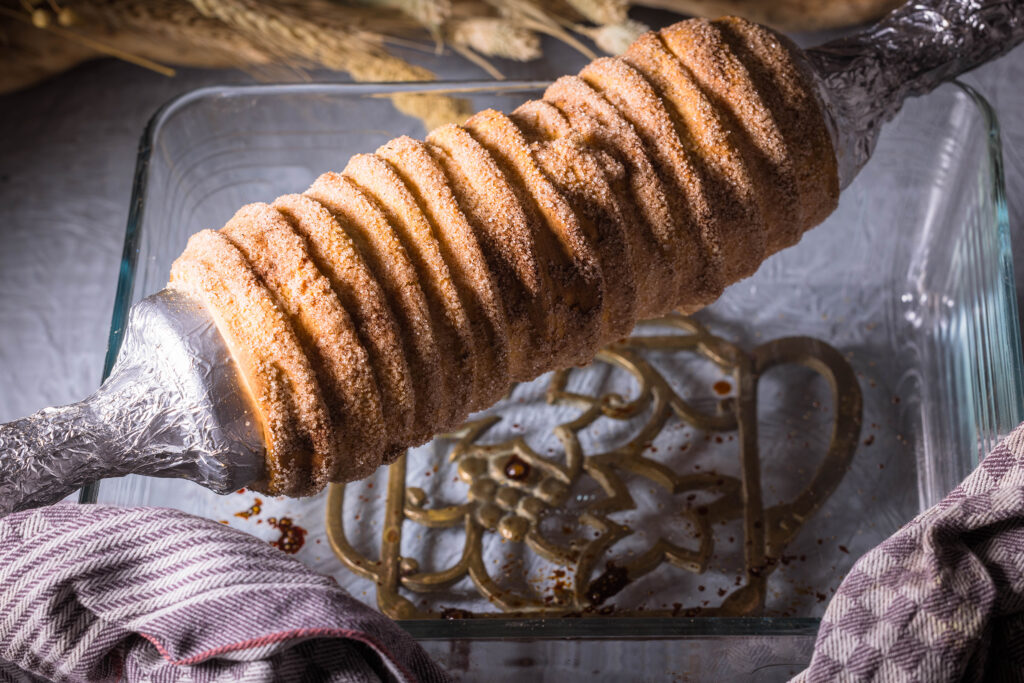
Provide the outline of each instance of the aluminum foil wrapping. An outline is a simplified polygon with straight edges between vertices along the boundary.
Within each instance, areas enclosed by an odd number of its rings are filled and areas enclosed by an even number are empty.
[[[874,25],[860,32],[811,49],[806,52],[811,69],[819,80],[821,95],[831,119],[830,123],[837,152],[841,187],[846,187],[867,161],[873,151],[881,126],[895,115],[907,97],[925,94],[945,82],[1008,51],[1024,39],[1024,0],[926,0],[908,2]]]
[[[132,474],[188,478],[223,494],[261,478],[264,448],[258,425],[240,387],[237,369],[215,325],[200,304],[167,289],[136,304],[132,310],[118,359],[104,385],[88,399],[68,406],[44,409],[32,416],[0,426],[0,514],[58,501],[89,481]]]

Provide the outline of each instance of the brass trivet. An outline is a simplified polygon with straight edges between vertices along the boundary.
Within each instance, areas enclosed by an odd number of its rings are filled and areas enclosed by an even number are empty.
[[[617,591],[667,562],[687,572],[704,573],[715,546],[714,525],[736,520],[742,521],[745,581],[723,597],[718,607],[659,610],[614,609],[619,616],[734,616],[752,614],[764,605],[767,578],[805,521],[825,502],[845,475],[857,445],[861,426],[862,395],[853,370],[838,351],[820,340],[794,336],[766,343],[747,353],[690,318],[674,315],[655,322],[677,328],[681,333],[632,337],[601,350],[595,360],[628,371],[640,386],[632,401],[615,392],[594,396],[567,391],[570,370],[552,374],[546,397],[549,404],[573,404],[584,412],[553,429],[564,448],[564,461],[538,455],[521,436],[488,446],[476,443],[501,417],[491,416],[471,421],[450,437],[457,439],[448,456],[469,488],[465,503],[429,508],[426,491],[406,480],[406,455],[389,467],[380,559],[371,559],[358,552],[346,537],[342,517],[346,485],[332,485],[327,500],[327,535],[337,556],[350,571],[376,583],[379,609],[396,619],[470,615],[424,611],[400,593],[400,588],[413,593],[438,592],[469,576],[476,590],[502,611],[472,616],[565,616],[609,613],[612,609],[600,606]],[[830,383],[835,413],[830,444],[808,484],[791,502],[763,507],[757,437],[756,399],[759,377],[773,366],[800,363],[825,377]],[[660,537],[646,551],[595,576],[602,554],[634,530],[609,518],[609,514],[634,509],[634,501],[619,472],[633,473],[672,494],[695,492],[716,496],[698,509],[678,510],[697,530],[695,548],[684,548]],[[644,452],[673,415],[706,433],[738,431],[740,477],[712,473],[679,474]],[[736,397],[720,401],[717,414],[705,414],[683,399],[643,356],[642,351],[694,353],[713,362],[736,383]],[[494,532],[511,543],[523,543],[533,552],[565,570],[571,580],[551,597],[501,587],[484,563],[483,538]],[[443,571],[421,571],[416,558],[400,556],[403,522],[407,520],[429,528],[465,527],[461,559]],[[588,503],[576,518],[594,532],[586,540],[560,544],[543,534],[540,521],[566,503],[572,484],[585,475],[597,481],[605,495]],[[651,416],[627,443],[610,451],[585,454],[578,434],[601,417],[628,421],[650,408]]]

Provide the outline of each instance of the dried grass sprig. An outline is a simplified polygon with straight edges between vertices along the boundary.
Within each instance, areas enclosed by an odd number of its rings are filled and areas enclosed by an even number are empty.
[[[436,36],[440,37],[442,27],[451,15],[452,7],[450,0],[357,0],[363,5],[381,10],[396,10],[415,20],[419,24]]]
[[[497,80],[505,80],[504,74],[485,58],[471,49],[460,44],[456,43],[451,43],[451,48],[464,58],[478,66],[486,72],[493,78]]]
[[[586,20],[599,25],[611,25],[623,23],[628,19],[629,2],[625,0],[565,0],[565,2],[582,15]]]
[[[90,50],[132,63],[165,76],[175,76],[174,69],[139,55],[131,53],[114,46],[51,23],[35,9],[26,15],[5,7],[0,7],[0,13],[9,18],[29,24],[40,30],[47,31],[57,36],[80,44]]]
[[[436,52],[446,45],[497,79],[503,76],[490,59],[532,60],[541,55],[540,35],[549,35],[593,59],[597,55],[576,36],[588,38],[601,51],[616,54],[647,28],[626,16],[630,5],[642,5],[695,14],[738,13],[777,27],[797,29],[860,22],[878,15],[902,0],[610,0],[0,0],[0,93],[20,88],[95,56],[110,55],[163,73],[172,74],[171,65],[241,68],[260,76],[309,78],[305,70],[314,66],[347,72],[358,81],[432,81],[434,74],[389,52],[393,47]],[[396,107],[424,120],[427,126],[463,118],[470,112],[466,102],[440,95],[407,93],[394,96]]]
[[[269,66],[276,63],[276,56],[220,21],[201,15],[190,3],[179,0],[92,0],[77,3],[77,27],[108,40],[127,50],[148,56],[162,62],[201,67],[232,67],[245,68]]]
[[[631,19],[627,19],[619,23],[594,27],[580,26],[575,27],[577,31],[591,39],[600,50],[612,55],[618,55],[625,51],[638,37],[650,29],[647,25]]]
[[[270,7],[255,0],[189,0],[202,15],[218,19],[260,42],[284,58],[298,58],[336,70],[348,72],[355,80],[389,82],[434,80],[434,73],[388,53],[383,47],[382,36],[368,31],[358,25],[340,22],[333,17],[327,21],[322,13],[310,13],[310,4],[300,7],[278,4]],[[401,112],[422,119],[428,128],[463,119],[471,113],[468,103],[447,96],[403,93],[391,98]],[[319,17],[315,21],[306,16]]]
[[[596,59],[597,55],[568,32],[563,26],[571,25],[567,18],[547,13],[542,7],[529,0],[488,0],[488,4],[492,5],[498,10],[500,15],[525,28],[536,32],[549,35],[574,48],[589,59]]]
[[[461,19],[450,22],[446,38],[449,43],[465,47],[490,57],[511,59],[518,61],[529,61],[542,56],[539,35],[510,19],[499,17],[477,17],[468,19]]]

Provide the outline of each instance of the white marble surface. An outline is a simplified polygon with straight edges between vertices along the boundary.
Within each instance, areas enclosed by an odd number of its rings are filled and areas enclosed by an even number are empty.
[[[241,72],[183,70],[172,80],[121,62],[102,60],[84,65],[25,91],[0,97],[0,423],[48,406],[70,402],[88,395],[100,381],[131,189],[137,144],[147,119],[164,102],[177,94],[206,85],[250,81]],[[992,102],[1001,118],[1011,222],[1014,232],[1019,293],[1024,293],[1024,87],[1024,47],[965,77]],[[544,59],[525,64],[501,61],[497,63],[509,78],[550,78],[579,69],[586,58],[549,40]],[[483,78],[480,69],[452,55],[415,54],[416,60],[446,79]],[[654,25],[671,22],[671,14],[647,14],[643,18]],[[339,81],[338,74],[323,73],[315,77]]]

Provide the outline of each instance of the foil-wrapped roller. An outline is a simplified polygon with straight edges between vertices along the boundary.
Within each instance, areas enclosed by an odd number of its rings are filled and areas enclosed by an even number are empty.
[[[165,290],[137,303],[131,310],[120,353],[108,379],[96,393],[81,402],[58,408],[47,408],[31,416],[0,426],[0,514],[58,501],[85,484],[105,478],[136,474],[190,479],[220,493],[229,493],[262,477],[264,454],[262,432],[242,389],[238,372],[221,336],[203,306],[174,291]]]
[[[923,95],[957,76],[1005,53],[1024,40],[1024,3],[1020,0],[924,0],[907,2],[869,28],[805,51],[807,62],[820,87],[820,94],[829,115],[839,169],[840,187],[846,187],[869,159],[876,143],[882,125],[896,114],[908,97]]]

